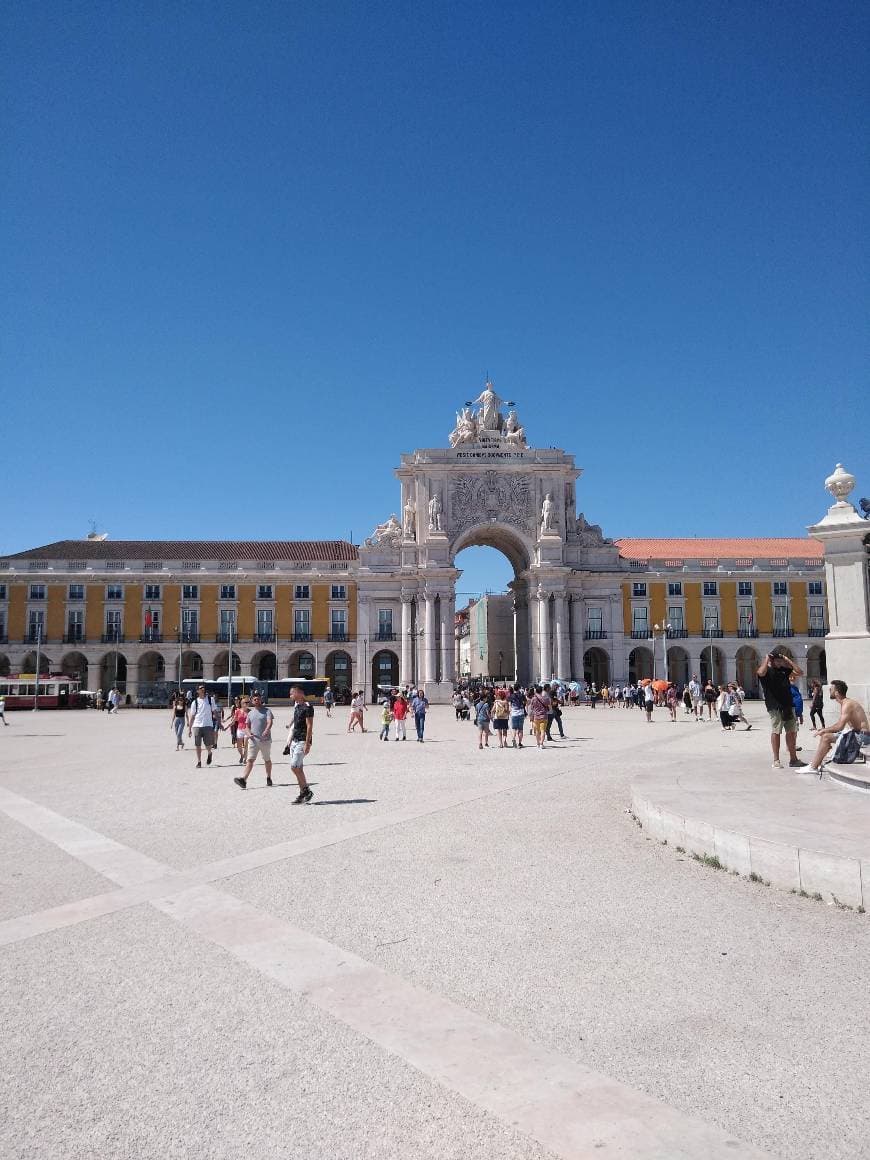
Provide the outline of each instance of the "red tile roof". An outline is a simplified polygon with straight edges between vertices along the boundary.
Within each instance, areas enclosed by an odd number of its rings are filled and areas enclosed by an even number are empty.
[[[693,538],[675,539],[624,538],[615,541],[621,557],[629,559],[785,559],[823,559],[824,551],[821,542],[810,538],[782,538],[697,539]]]
[[[65,540],[13,554],[5,558],[12,560],[78,560],[87,561],[120,560],[179,561],[183,560],[228,562],[239,561],[298,562],[309,561],[352,562],[358,560],[358,548],[344,540],[310,541],[148,541],[96,540]]]

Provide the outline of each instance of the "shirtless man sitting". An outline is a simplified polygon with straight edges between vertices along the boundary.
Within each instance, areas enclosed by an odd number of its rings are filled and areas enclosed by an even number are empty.
[[[859,702],[846,696],[848,687],[843,680],[831,680],[829,698],[838,703],[840,708],[840,718],[836,723],[826,728],[812,730],[819,739],[818,749],[807,771],[821,775],[821,768],[826,756],[836,741],[839,734],[845,730],[850,729],[856,732],[860,746],[870,744],[870,724],[865,710]]]

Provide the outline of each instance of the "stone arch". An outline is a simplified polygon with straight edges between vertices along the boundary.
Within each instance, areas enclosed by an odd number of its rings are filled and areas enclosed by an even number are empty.
[[[722,650],[714,645],[706,644],[701,652],[700,665],[700,676],[703,684],[709,679],[717,686],[725,681],[725,659]]]
[[[508,560],[514,569],[515,574],[518,578],[529,569],[533,556],[533,548],[515,528],[499,523],[481,523],[460,532],[450,546],[449,563],[453,566],[456,555],[467,548],[481,546],[491,547],[502,553]]]
[[[761,662],[757,651],[752,645],[745,645],[738,648],[735,659],[736,680],[748,695],[758,696],[758,685],[757,670]]]
[[[228,662],[229,650],[223,650],[216,654],[214,662],[214,674],[215,678],[224,677],[228,676]],[[241,675],[241,659],[239,653],[233,648],[232,661],[232,676]]]
[[[628,658],[629,670],[629,682],[635,684],[641,679],[652,678],[654,665],[653,655],[650,649],[644,646],[638,646],[631,651]]]
[[[88,688],[88,662],[86,658],[81,652],[75,651],[66,654],[62,659],[60,670],[66,676],[79,680],[82,688]]]
[[[203,674],[203,657],[196,651],[189,650],[182,653],[182,665],[181,680],[201,678]]]
[[[36,671],[37,661],[37,654],[35,650],[25,655],[21,663],[20,673],[32,673]],[[39,656],[39,674],[43,675],[51,672],[51,662],[46,652],[40,651]]]
[[[251,661],[251,672],[252,676],[261,681],[273,680],[277,679],[277,667],[275,653],[267,650],[262,650],[254,655]]]
[[[316,674],[316,662],[314,654],[308,650],[299,650],[290,655],[288,666],[288,677],[313,678]]]
[[[389,649],[381,649],[372,657],[371,668],[371,682],[373,703],[377,701],[377,691],[379,686],[399,687],[399,659],[395,652]]]
[[[119,691],[125,692],[127,679],[127,660],[123,653],[113,651],[104,655],[101,659],[98,666],[99,678],[98,687],[105,691],[111,689],[116,682]]]
[[[584,652],[584,679],[588,687],[594,683],[599,689],[610,683],[610,661],[607,652],[599,647],[591,647]]]
[[[823,684],[827,684],[826,650],[821,646],[812,646],[807,650],[806,665],[806,681],[818,680]]]
[[[0,654],[0,676],[8,677],[10,673],[10,662],[8,656],[4,654]]]
[[[353,681],[353,664],[349,653],[343,650],[335,650],[327,655],[325,663],[325,675],[329,680],[333,690],[337,693],[351,690]]]
[[[164,658],[158,651],[148,651],[139,657],[137,664],[138,683],[141,691],[142,686],[165,680],[166,676],[166,666]]]
[[[684,686],[688,684],[690,675],[689,668],[689,658],[685,649],[680,646],[673,646],[667,649],[667,679],[679,686]]]

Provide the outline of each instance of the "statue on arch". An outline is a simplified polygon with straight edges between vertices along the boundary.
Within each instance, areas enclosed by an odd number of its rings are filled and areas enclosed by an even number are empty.
[[[476,440],[478,431],[477,422],[470,408],[466,406],[462,411],[457,413],[457,419],[456,426],[449,436],[450,446],[454,448],[462,444],[472,443]]]
[[[399,549],[402,538],[402,528],[394,512],[386,522],[378,525],[371,535],[364,542],[365,547],[385,547],[395,549]]]
[[[409,497],[403,509],[403,531],[405,539],[414,539],[416,534],[416,508]]]
[[[541,535],[557,533],[556,518],[557,514],[555,505],[551,493],[547,493],[543,502],[542,507]]]
[[[509,412],[503,427],[503,433],[507,443],[512,446],[523,448],[527,447],[527,443],[523,427],[519,425],[515,412],[512,408]]]
[[[442,521],[443,507],[439,493],[435,492],[429,502],[429,532],[443,532]]]
[[[479,430],[492,431],[500,431],[503,421],[499,408],[503,400],[494,392],[492,381],[487,381],[484,391],[474,402],[478,405],[477,422]]]

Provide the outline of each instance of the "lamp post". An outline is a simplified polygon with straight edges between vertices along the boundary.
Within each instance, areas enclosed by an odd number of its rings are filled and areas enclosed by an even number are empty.
[[[38,712],[39,682],[41,657],[40,659],[41,649],[41,640],[42,624],[39,620],[37,623],[37,635],[36,642],[37,646],[36,653],[36,668],[35,691],[33,712]]]
[[[654,626],[654,632],[661,631],[662,637],[663,665],[663,675],[662,679],[668,681],[667,652],[667,634],[672,628],[672,624],[663,622],[660,626],[657,622]],[[654,636],[653,659],[654,661],[653,672],[654,677],[655,659],[655,638]]]

